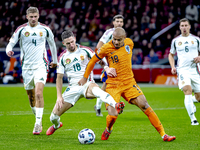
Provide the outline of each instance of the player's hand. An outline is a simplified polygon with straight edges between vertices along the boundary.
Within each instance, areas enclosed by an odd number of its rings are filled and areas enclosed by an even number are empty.
[[[64,99],[61,97],[59,98],[57,98],[56,105],[56,107],[58,110],[62,108],[64,103]]]
[[[13,51],[10,51],[6,53],[7,55],[7,56],[11,57],[15,54],[14,53]]]
[[[106,65],[104,64],[106,63],[102,60],[101,60],[96,63],[100,64],[102,66]]]
[[[196,57],[195,56],[194,61],[195,63],[199,63],[200,61],[200,56]]]
[[[177,73],[176,68],[174,66],[171,70],[171,72],[173,75]]]
[[[52,62],[48,65],[50,65],[50,68],[54,68],[58,65]]]
[[[87,78],[83,77],[78,83],[80,87],[81,86],[83,85],[87,82]]]
[[[112,68],[106,67],[105,70],[108,76],[109,75],[111,77],[117,77],[116,69],[114,68]]]

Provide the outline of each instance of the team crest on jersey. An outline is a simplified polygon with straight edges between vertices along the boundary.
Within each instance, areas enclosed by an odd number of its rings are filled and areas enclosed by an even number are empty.
[[[81,53],[80,58],[83,62],[84,58],[84,57]]]
[[[25,32],[25,36],[27,37],[31,34],[28,32],[29,31]]]
[[[44,36],[43,35],[43,32],[39,32],[40,37]]]
[[[194,44],[194,41],[191,41],[192,44]]]
[[[125,47],[125,48],[128,53],[129,55],[130,53],[130,48],[127,44]]]
[[[179,46],[182,45],[182,42],[179,42],[178,44]]]
[[[71,63],[71,59],[67,58],[65,62],[67,63],[65,64],[67,64]]]

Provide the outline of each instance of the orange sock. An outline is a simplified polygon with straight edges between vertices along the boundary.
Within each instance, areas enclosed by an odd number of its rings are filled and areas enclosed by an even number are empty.
[[[165,136],[165,132],[163,127],[159,119],[156,114],[151,107],[148,107],[144,113],[147,115],[152,125],[154,126],[161,136],[162,138],[164,134]]]
[[[117,116],[115,116],[107,115],[106,120],[107,130],[110,131],[112,130],[113,125],[115,122],[117,118]]]

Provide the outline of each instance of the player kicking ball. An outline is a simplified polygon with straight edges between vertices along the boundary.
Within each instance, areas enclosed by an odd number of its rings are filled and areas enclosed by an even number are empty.
[[[76,44],[76,39],[73,34],[72,31],[68,30],[63,32],[61,36],[63,41],[63,45],[66,46],[66,50],[60,55],[59,59],[59,63],[57,69],[57,77],[56,81],[57,95],[57,100],[50,117],[50,121],[54,124],[46,131],[46,135],[51,135],[59,128],[63,126],[63,125],[60,121],[60,116],[65,112],[75,105],[75,104],[80,98],[84,96],[86,98],[95,98],[95,97],[99,98],[105,103],[109,104],[111,108],[109,113],[111,113],[115,115],[116,116],[122,111],[126,103],[122,102],[116,103],[112,96],[106,92],[100,89],[98,85],[94,82],[93,76],[93,72],[91,72],[86,84],[82,85],[78,84],[79,80],[83,77],[87,64],[94,54],[94,52],[88,47],[82,46],[78,44]],[[69,85],[62,95],[62,91],[63,79],[64,73],[66,73],[69,81]]]

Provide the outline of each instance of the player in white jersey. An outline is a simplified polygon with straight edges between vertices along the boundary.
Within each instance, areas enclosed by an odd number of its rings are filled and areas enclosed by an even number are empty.
[[[115,15],[113,18],[113,25],[114,27],[105,31],[104,33],[97,44],[97,46],[95,50],[95,52],[99,50],[104,44],[110,42],[108,41],[112,40],[112,35],[115,29],[115,28],[120,27],[122,27],[124,24],[124,17],[121,15]],[[97,97],[96,106],[95,104],[94,108],[96,112],[96,116],[103,116],[103,114],[101,112],[102,101],[98,98]],[[105,70],[102,75],[102,79],[101,79],[103,83],[102,87],[100,88],[105,91],[106,87],[107,72],[106,74]],[[105,67],[107,67],[106,65]],[[111,67],[110,69],[112,69]]]
[[[200,80],[199,69],[198,65],[200,61],[200,55],[199,57],[200,47],[200,38],[191,34],[190,31],[191,26],[188,19],[184,18],[179,21],[180,24],[179,27],[181,31],[181,35],[180,35],[172,40],[170,52],[168,57],[170,65],[171,65],[171,70],[172,74],[178,74],[178,83],[179,87],[183,92],[185,96],[184,103],[189,116],[191,120],[191,125],[199,125],[199,124],[194,114],[196,112],[196,108],[193,102],[197,102],[200,101]],[[176,52],[178,57],[177,68],[175,67],[175,63],[174,56]],[[192,91],[193,91],[195,96],[192,96]]]
[[[108,113],[113,113],[117,115],[118,113],[121,109],[120,107],[122,102],[118,103],[116,103],[114,99],[106,92],[100,89],[98,85],[94,82],[92,75],[92,71],[90,76],[88,79],[87,83],[80,87],[78,83],[80,79],[82,79],[88,63],[94,54],[94,52],[88,47],[82,46],[78,44],[76,44],[76,39],[73,34],[71,30],[67,30],[62,33],[62,35],[63,45],[66,46],[66,50],[63,52],[59,58],[59,63],[57,69],[57,77],[56,81],[57,95],[57,100],[50,117],[50,121],[54,124],[47,130],[46,135],[51,135],[59,128],[63,125],[60,121],[60,117],[62,114],[73,106],[74,106],[77,101],[82,97],[89,98],[93,98],[97,97],[101,99],[102,101],[111,105],[113,109]],[[63,79],[64,73],[66,73],[69,81],[69,85],[62,95],[62,91]]]
[[[30,7],[26,10],[28,22],[20,26],[16,29],[9,42],[6,48],[6,52],[9,57],[13,57],[11,56],[15,54],[12,50],[16,43],[19,41],[20,47],[20,55],[22,67],[22,73],[24,85],[26,91],[29,99],[30,105],[35,116],[36,116],[36,120],[33,131],[33,134],[40,134],[42,130],[42,118],[44,106],[43,92],[44,86],[46,82],[48,70],[48,64],[46,48],[46,40],[47,40],[51,51],[53,62],[50,63],[50,67],[52,68],[57,66],[57,51],[56,46],[54,40],[54,36],[50,28],[45,25],[38,22],[39,16],[39,10],[35,7]]]

